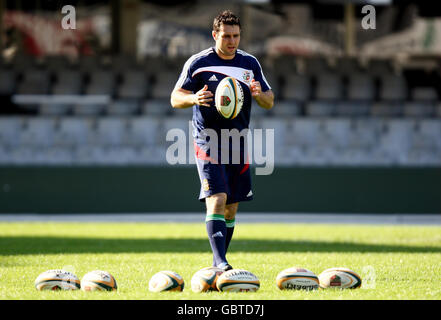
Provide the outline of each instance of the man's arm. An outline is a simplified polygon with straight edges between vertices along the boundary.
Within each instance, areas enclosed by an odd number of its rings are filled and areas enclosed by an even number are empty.
[[[262,88],[260,82],[253,79],[251,82],[251,86],[250,87],[252,96],[261,107],[268,110],[272,108],[274,104],[274,94],[271,89],[264,92],[262,92]]]
[[[207,91],[208,87],[206,84],[202,89],[195,93],[191,91],[180,88],[174,89],[171,95],[171,99],[170,101],[173,108],[179,108],[177,109],[192,107],[193,105],[197,105],[210,107],[210,103],[213,99],[213,94],[211,91]]]

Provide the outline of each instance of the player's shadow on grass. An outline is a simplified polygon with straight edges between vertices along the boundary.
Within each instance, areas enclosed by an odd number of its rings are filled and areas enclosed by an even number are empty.
[[[171,239],[167,238],[163,239],[150,238],[136,239],[125,238],[121,239],[50,237],[0,237],[0,255],[47,254],[92,253],[146,253],[150,252],[157,253],[203,253],[210,252],[208,240],[204,239],[191,238]],[[441,253],[441,246],[414,246],[395,244],[377,244],[342,242],[310,241],[290,241],[271,239],[266,240],[258,239],[236,239],[232,241],[230,252],[294,252],[333,252],[380,253],[396,252],[409,253]]]

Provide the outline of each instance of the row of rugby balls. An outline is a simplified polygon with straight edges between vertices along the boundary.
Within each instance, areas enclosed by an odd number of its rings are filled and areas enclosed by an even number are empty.
[[[37,290],[74,290],[81,289],[84,291],[112,291],[117,289],[117,284],[115,278],[108,272],[100,270],[95,270],[88,273],[80,280],[76,275],[71,272],[63,270],[49,270],[40,274],[35,281],[35,286]]]
[[[362,280],[360,276],[352,270],[345,268],[331,268],[324,271],[318,276],[309,270],[301,268],[293,267],[284,270],[277,275],[276,282],[279,289],[284,290],[314,290],[319,288],[326,289],[326,288],[353,289],[361,287]],[[195,292],[220,291],[235,292],[256,292],[260,287],[260,281],[254,274],[246,270],[234,269],[224,272],[220,269],[215,267],[207,267],[196,272],[191,279],[191,289]],[[173,271],[161,271],[154,275],[150,281],[149,286],[149,290],[153,292],[168,291],[182,291],[184,288],[184,281],[182,277]]]
[[[331,268],[324,271],[318,276],[309,270],[301,268],[293,267],[284,270],[277,275],[276,282],[279,289],[284,290],[314,290],[319,288],[338,288],[343,289],[347,288],[354,289],[360,287],[362,281],[360,276],[352,270],[345,268]],[[235,292],[256,292],[260,287],[260,281],[254,274],[249,271],[240,269],[233,269],[225,272],[221,269],[214,267],[207,267],[196,272],[191,279],[191,289],[195,292],[220,291]],[[39,290],[74,290],[81,289],[85,291],[111,291],[117,289],[117,284],[115,278],[109,273],[105,271],[97,270],[87,273],[80,281],[76,275],[70,272],[63,270],[49,270],[39,275],[35,281],[35,287]],[[149,282],[149,289],[152,292],[171,291],[183,291],[184,287],[184,279],[178,274],[172,271],[161,271],[152,276]]]
[[[353,289],[361,287],[362,281],[360,276],[355,272],[347,268],[331,268],[325,270],[317,276],[312,271],[301,268],[294,267],[286,269],[279,273],[276,279],[276,283],[279,289],[283,290],[286,289],[308,290],[333,288],[344,289]]]
[[[233,269],[225,272],[221,269],[216,267],[206,267],[196,272],[191,279],[191,289],[195,292],[220,291],[233,292],[253,292],[258,290],[260,286],[260,281],[254,274],[249,271],[240,269]],[[172,271],[160,271],[153,276],[149,283],[149,289],[151,292],[172,291],[182,291],[184,288],[184,280],[180,275]]]

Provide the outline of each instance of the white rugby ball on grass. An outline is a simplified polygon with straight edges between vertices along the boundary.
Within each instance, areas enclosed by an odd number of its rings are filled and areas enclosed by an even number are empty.
[[[234,292],[253,292],[257,291],[260,287],[260,280],[254,274],[249,271],[240,269],[233,269],[225,272],[217,279],[217,283],[216,285],[219,291]]]
[[[311,271],[303,268],[294,267],[283,270],[279,273],[276,278],[276,283],[279,289],[284,290],[315,290],[319,288],[319,280],[317,276]]]
[[[216,286],[217,280],[224,271],[222,269],[215,267],[206,267],[196,272],[193,276],[191,280],[191,288],[193,292],[198,292],[216,291],[218,290]]]
[[[178,274],[172,271],[161,271],[152,276],[149,282],[149,291],[153,292],[172,291],[183,291],[184,287],[184,279]]]
[[[216,89],[215,96],[215,105],[220,115],[227,119],[234,119],[238,115],[241,110],[244,100],[244,94],[243,89],[239,81],[232,77],[226,77],[220,81]]]
[[[362,281],[360,276],[355,272],[347,268],[340,267],[338,268],[331,268],[324,271],[319,275],[320,288],[326,289],[327,288],[349,289],[353,289],[361,287]]]
[[[117,290],[117,284],[115,279],[108,271],[95,270],[90,272],[83,276],[81,280],[81,289],[84,291],[110,291]]]
[[[75,290],[80,289],[80,281],[76,275],[68,271],[62,270],[57,270],[49,270],[42,273],[36,278],[35,282],[35,286],[37,290]]]

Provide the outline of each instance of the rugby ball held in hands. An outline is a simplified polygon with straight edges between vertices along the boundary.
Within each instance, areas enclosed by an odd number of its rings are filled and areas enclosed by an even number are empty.
[[[117,284],[115,279],[109,272],[99,270],[95,270],[88,273],[82,278],[81,283],[81,289],[84,291],[112,291],[117,289]]]
[[[152,276],[149,283],[149,291],[153,292],[172,291],[183,291],[184,287],[184,281],[182,277],[178,274],[172,271],[161,271]]]
[[[276,279],[276,283],[279,289],[284,290],[315,290],[319,288],[319,280],[317,276],[311,271],[303,268],[293,267],[282,271],[278,274]]]
[[[193,292],[198,292],[216,291],[218,290],[216,286],[217,280],[223,272],[223,270],[219,268],[215,267],[206,267],[196,272],[193,276],[191,280],[191,288]]]
[[[49,270],[42,273],[36,278],[35,282],[35,286],[37,290],[75,290],[80,289],[80,281],[76,275],[68,271],[62,270]]]
[[[219,291],[234,292],[254,292],[258,290],[260,286],[260,282],[258,278],[252,273],[250,271],[238,269],[233,269],[225,272],[217,279],[217,283],[216,285]]]
[[[217,87],[215,94],[215,105],[220,115],[227,119],[234,119],[238,115],[241,110],[244,100],[244,94],[243,89],[239,81],[232,77],[226,77],[221,80]]]
[[[351,270],[347,268],[331,268],[324,271],[318,276],[321,289],[329,288],[348,289],[353,289],[361,287],[362,282],[361,278],[358,274]]]

